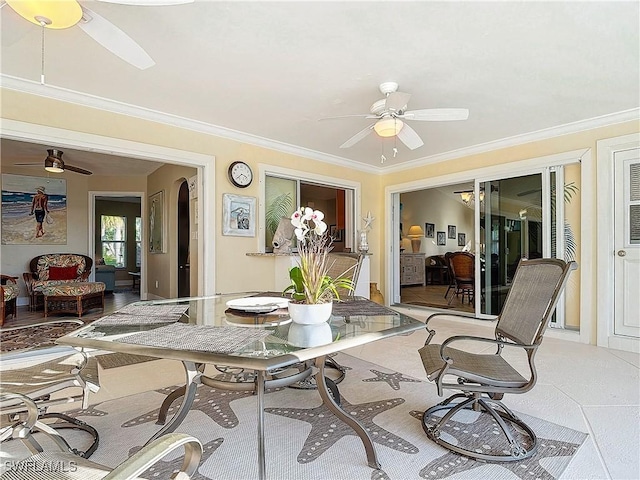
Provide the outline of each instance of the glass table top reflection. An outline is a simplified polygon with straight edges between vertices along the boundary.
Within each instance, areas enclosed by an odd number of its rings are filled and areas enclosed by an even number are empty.
[[[74,332],[58,339],[58,343],[75,346],[205,363],[223,362],[228,365],[263,370],[278,368],[374,341],[424,328],[423,322],[361,297],[334,303],[330,321],[317,325],[303,325],[292,322],[287,309],[287,299],[274,292],[243,292],[243,293],[139,302],[133,303]]]

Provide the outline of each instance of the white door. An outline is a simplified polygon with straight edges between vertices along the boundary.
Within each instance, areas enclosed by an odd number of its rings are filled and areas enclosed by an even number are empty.
[[[615,230],[614,234],[615,258],[614,264],[615,276],[614,292],[615,290],[614,333],[618,335],[640,337],[640,302],[638,298],[638,285],[640,285],[640,149],[631,149],[614,153],[615,189]]]

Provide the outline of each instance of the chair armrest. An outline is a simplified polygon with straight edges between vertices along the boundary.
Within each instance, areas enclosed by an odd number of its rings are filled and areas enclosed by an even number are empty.
[[[91,273],[91,269],[84,271],[78,279],[78,280],[83,281],[88,281],[90,273]]]
[[[433,337],[436,333],[435,330],[429,328],[428,323],[434,318],[440,316],[446,316],[451,317],[449,316],[464,318],[466,319],[485,320],[478,317],[470,317],[470,316],[453,313],[443,312],[438,312],[440,313],[435,313],[431,315],[427,318],[425,322],[425,326],[429,334],[427,340],[425,341],[425,345],[429,344]]]
[[[122,480],[135,479],[150,467],[155,464],[166,455],[180,446],[184,446],[185,453],[183,463],[180,470],[176,475],[171,477],[180,479],[189,478],[195,474],[201,458],[202,452],[202,446],[199,440],[189,435],[173,433],[162,436],[151,443],[145,446],[107,475],[103,480]]]
[[[22,276],[26,286],[27,291],[30,295],[32,292],[32,283],[35,279],[34,275],[30,272],[24,272]]]
[[[7,282],[11,282],[15,284],[17,284],[18,277],[8,275],[0,274],[0,283],[4,284]]]
[[[464,335],[456,336],[450,337],[443,342],[440,348],[440,354],[443,360],[448,363],[451,363],[449,357],[444,356],[444,349],[454,342],[459,341],[474,341],[482,343],[487,343],[497,345],[499,349],[506,346],[522,348],[526,350],[535,350],[538,345],[528,345],[504,341],[504,340]]]

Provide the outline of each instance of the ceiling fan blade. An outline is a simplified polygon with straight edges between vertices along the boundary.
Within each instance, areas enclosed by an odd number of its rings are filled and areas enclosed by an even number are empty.
[[[469,110],[462,108],[443,108],[439,109],[426,109],[407,111],[398,117],[404,120],[433,121],[446,121],[467,120],[469,115]]]
[[[335,119],[348,118],[358,117],[361,118],[379,118],[378,116],[370,114],[353,114],[349,115],[335,116],[329,117],[325,117],[318,119],[318,121],[331,120]]]
[[[16,163],[13,165],[18,166],[42,166],[42,162],[38,163]]]
[[[425,144],[415,131],[415,130],[405,123],[397,135],[397,136],[406,146],[412,150],[420,147]]]
[[[78,24],[86,33],[104,47],[125,61],[138,68],[143,70],[155,65],[154,61],[134,40],[113,24],[99,15],[83,6],[83,15],[82,19]]]
[[[193,0],[97,0],[102,2],[119,4],[139,6],[165,6],[192,3],[195,1]]]
[[[364,138],[373,131],[374,124],[372,124],[367,127],[356,134],[340,146],[340,148],[348,148],[352,146]]]
[[[406,106],[412,94],[401,92],[393,92],[388,95],[385,104],[385,110],[396,112],[402,111]]]
[[[66,170],[86,175],[92,175],[92,172],[84,169],[66,164],[65,164],[64,168],[65,172]]]

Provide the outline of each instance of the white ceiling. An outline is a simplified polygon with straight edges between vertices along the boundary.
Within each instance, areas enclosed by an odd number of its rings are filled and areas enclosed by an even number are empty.
[[[77,27],[46,32],[45,72],[47,85],[90,96],[114,101],[172,115],[175,124],[187,119],[198,122],[197,129],[331,161],[349,161],[366,168],[396,168],[405,162],[418,163],[451,152],[530,133],[636,109],[640,106],[640,2],[358,2],[267,2],[197,1],[191,4],[159,7],[144,7],[95,2],[81,2],[125,31],[152,56],[157,65],[142,71],[114,56]],[[384,81],[399,82],[399,90],[412,94],[408,109],[459,107],[470,109],[469,120],[452,122],[410,122],[426,144],[412,152],[398,141],[398,156],[392,156],[393,141],[372,134],[348,150],[338,146],[372,122],[362,117],[317,121],[328,116],[368,113],[372,103],[382,97],[377,86]],[[4,87],[32,89],[39,82],[41,66],[41,29],[17,16],[7,5],[0,10],[2,34],[2,77]],[[84,161],[64,152],[67,163],[91,169]],[[380,165],[383,151],[388,161]]]

